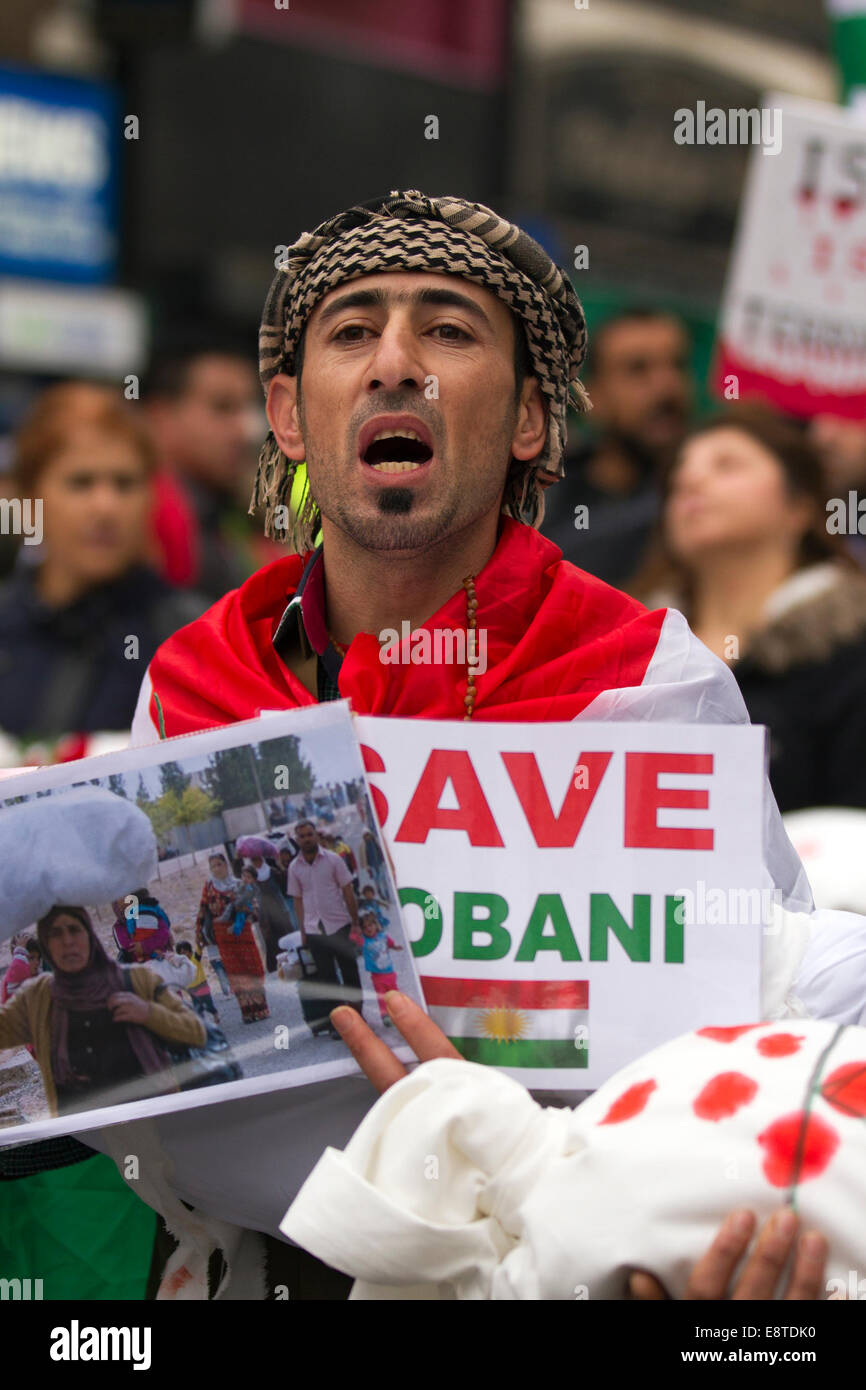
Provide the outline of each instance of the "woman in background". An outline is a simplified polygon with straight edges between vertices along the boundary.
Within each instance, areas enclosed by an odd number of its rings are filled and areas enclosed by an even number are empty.
[[[147,564],[148,529],[154,461],[151,443],[136,415],[114,388],[72,382],[50,388],[41,395],[16,436],[13,470],[18,494],[29,511],[34,543],[21,544],[14,573],[0,588],[0,729],[23,740],[56,740],[65,735],[129,729],[143,672],[159,643],[201,613],[204,603],[196,596],[171,589]]]
[[[42,391],[20,428],[13,449],[14,484],[28,532],[18,550],[14,571],[0,587],[0,730],[18,740],[54,744],[69,735],[80,736],[79,752],[85,752],[88,733],[129,729],[144,668],[159,643],[200,613],[205,602],[192,593],[179,594],[149,568],[147,552],[153,452],[135,408],[123,401],[120,389],[72,382]],[[10,1277],[37,1277],[49,1269],[45,1298],[142,1298],[147,1285],[155,1227],[154,1215],[120,1178],[113,1163],[70,1135],[0,1150],[0,1270]]]
[[[638,587],[638,596],[652,607],[668,604],[682,610],[696,635],[733,669],[753,723],[769,726],[770,778],[781,811],[820,806],[866,807],[866,580],[827,526],[826,498],[820,464],[806,436],[796,425],[764,408],[745,404],[704,424],[687,439],[667,479],[661,538]]]

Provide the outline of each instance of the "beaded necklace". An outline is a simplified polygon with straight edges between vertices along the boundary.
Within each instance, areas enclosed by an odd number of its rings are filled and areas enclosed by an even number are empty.
[[[477,624],[476,616],[478,605],[475,589],[474,576],[470,575],[461,583],[467,595],[467,650],[469,646],[468,634],[476,630]],[[471,663],[468,667],[467,680],[467,689],[464,698],[464,705],[465,709],[464,720],[471,720],[473,716],[477,694],[475,682],[475,669]],[[329,634],[331,643],[341,656],[345,657],[348,647],[339,642]]]

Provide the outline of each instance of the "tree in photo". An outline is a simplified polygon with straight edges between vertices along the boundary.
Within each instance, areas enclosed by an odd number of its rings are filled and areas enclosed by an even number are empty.
[[[312,790],[315,780],[312,768],[300,755],[300,739],[294,735],[287,735],[265,741],[258,745],[256,752],[261,784],[266,796],[276,790],[292,793],[306,793]],[[280,772],[280,780],[276,781],[278,768]]]
[[[169,761],[160,765],[159,771],[162,793],[173,792],[180,798],[184,791],[191,783],[190,774],[184,773],[179,763],[175,761]]]
[[[227,810],[250,805],[260,800],[253,762],[248,748],[230,748],[217,751],[211,755],[209,768],[205,772],[204,777],[209,793],[220,802],[222,809]]]

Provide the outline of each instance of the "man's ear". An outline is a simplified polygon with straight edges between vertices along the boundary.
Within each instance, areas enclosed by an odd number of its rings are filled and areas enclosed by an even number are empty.
[[[298,377],[279,372],[269,383],[266,406],[268,420],[276,440],[286,457],[300,462],[306,458],[306,450],[298,415]]]
[[[523,382],[516,423],[512,441],[512,454],[517,460],[528,461],[537,457],[543,448],[547,432],[548,408],[546,400],[535,377],[527,376]]]

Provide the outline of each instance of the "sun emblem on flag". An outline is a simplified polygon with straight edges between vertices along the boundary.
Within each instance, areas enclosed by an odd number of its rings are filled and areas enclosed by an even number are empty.
[[[495,1005],[484,1010],[477,1015],[476,1026],[482,1036],[498,1043],[507,1043],[523,1039],[529,1031],[529,1020],[524,1012],[506,1005]]]

